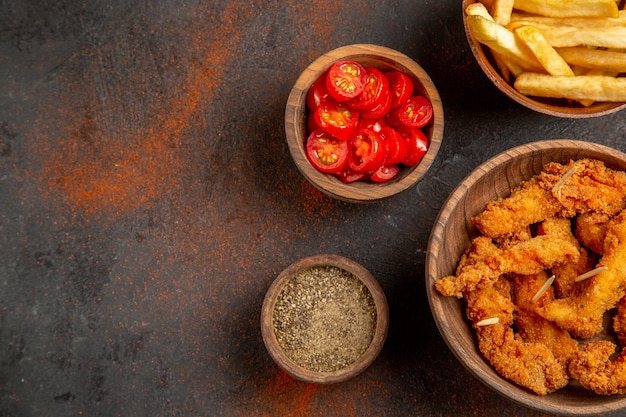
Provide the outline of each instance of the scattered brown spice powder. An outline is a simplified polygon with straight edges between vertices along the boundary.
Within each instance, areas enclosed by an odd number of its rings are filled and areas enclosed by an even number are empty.
[[[373,298],[368,288],[353,274],[340,268],[332,266],[318,266],[302,271],[289,280],[279,295],[273,312],[273,324],[279,345],[286,355],[297,364],[309,370],[320,372],[332,372],[346,367],[355,362],[368,348],[374,336],[377,315]]]

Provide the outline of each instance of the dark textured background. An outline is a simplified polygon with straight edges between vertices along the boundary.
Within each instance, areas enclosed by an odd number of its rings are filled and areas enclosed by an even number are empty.
[[[264,1],[7,0],[0,2],[0,374],[0,417],[62,416],[539,416],[494,394],[460,366],[440,336],[429,311],[424,284],[425,251],[432,223],[449,192],[477,165],[508,147],[540,139],[577,138],[626,150],[626,113],[588,120],[559,120],[529,111],[501,96],[474,63],[462,29],[460,0],[385,1]],[[352,205],[331,200],[308,184],[293,165],[284,139],[283,114],[288,92],[303,68],[326,50],[352,43],[374,43],[396,49],[415,59],[431,76],[440,91],[446,113],[443,146],[426,179],[406,193],[373,205]],[[361,376],[340,385],[316,386],[295,382],[278,370],[263,347],[258,316],[265,291],[276,275],[292,261],[317,253],[338,253],[360,262],[378,278],[388,298],[391,315],[390,337],[377,361]]]

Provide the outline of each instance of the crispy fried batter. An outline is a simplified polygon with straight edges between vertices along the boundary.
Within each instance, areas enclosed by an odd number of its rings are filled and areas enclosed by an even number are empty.
[[[607,214],[594,212],[588,212],[576,216],[575,235],[582,245],[599,255],[602,255],[604,250],[604,239],[611,216]]]
[[[512,327],[514,306],[512,302],[509,282],[505,278],[501,278],[492,286],[466,293],[466,298],[468,302],[467,315],[472,321],[477,333],[479,349],[495,369],[506,378],[541,395],[552,392],[566,385],[569,379],[561,364],[547,346],[541,343],[525,342],[515,336]],[[485,326],[476,325],[483,319],[498,317],[498,323]]]
[[[591,159],[581,159],[564,165],[554,162],[546,164],[540,174],[514,188],[508,197],[499,199],[487,204],[483,212],[471,219],[473,223],[483,235],[495,238],[511,235],[528,226],[554,216],[571,217],[578,213],[593,211],[608,214],[616,214],[626,206],[626,173],[607,168],[602,161]]]
[[[532,301],[548,278],[548,273],[544,272],[530,276],[511,275],[511,282],[516,309],[514,315],[514,320],[517,327],[519,336],[526,342],[542,343],[552,352],[563,368],[563,372],[567,374],[568,365],[578,351],[578,342],[571,337],[569,333],[550,321],[537,314],[536,310],[550,301],[554,299],[554,291],[552,286],[536,301]]]
[[[622,347],[626,347],[626,297],[623,297],[618,303],[616,311],[616,314],[613,319],[613,329],[617,335],[617,339]]]
[[[517,233],[530,225],[541,221],[558,213],[562,206],[560,202],[551,194],[550,189],[541,185],[537,178],[533,178],[514,188],[509,196],[487,203],[483,212],[471,219],[472,223],[478,228],[482,235],[494,238],[500,238]]]
[[[616,357],[611,358],[619,348],[613,343],[606,340],[590,342],[582,348],[570,365],[570,373],[575,378],[586,388],[603,395],[626,394],[626,352],[624,348],[626,344],[626,296],[617,303],[617,312],[613,320],[613,327],[622,349]]]
[[[580,351],[570,364],[569,369],[571,376],[579,381],[582,386],[595,392],[602,395],[622,394],[626,394],[626,351],[622,350],[620,354],[612,361],[611,356],[616,352],[617,346],[609,341],[603,340],[591,342],[582,347]]]
[[[568,214],[566,217],[571,217],[578,213],[594,212],[614,215],[626,208],[626,172],[608,169],[603,162],[595,159],[582,159],[577,161],[571,161],[567,164],[549,163],[544,166],[544,170],[539,176],[539,182],[543,184],[551,184],[554,178],[562,178],[566,173],[573,171],[572,175],[559,187],[552,189],[552,193],[563,206]]]
[[[457,268],[456,275],[445,277],[435,282],[436,289],[443,295],[461,297],[463,292],[491,285],[503,274],[512,273],[531,275],[565,262],[576,261],[579,255],[578,245],[572,243],[568,237],[564,237],[557,234],[546,234],[513,244],[503,249],[496,246],[490,238],[480,236],[474,239],[471,246],[463,256]]]
[[[568,240],[579,249],[580,255],[577,260],[558,264],[552,267],[552,272],[555,276],[555,288],[559,298],[575,295],[585,285],[580,283],[575,282],[575,278],[593,268],[597,260],[594,256],[590,256],[588,252],[582,247],[573,233],[571,221],[568,218],[554,217],[545,220],[538,228],[538,234],[558,235]]]
[[[484,211],[470,220],[481,233],[463,255],[455,275],[439,279],[434,284],[441,294],[466,298],[467,304],[466,313],[477,333],[479,349],[496,370],[506,378],[541,395],[554,391],[566,385],[571,378],[578,380],[582,386],[603,395],[626,394],[626,349],[620,350],[614,342],[599,339],[612,337],[605,329],[610,316],[607,311],[617,307],[612,326],[622,347],[626,346],[626,173],[609,169],[600,160],[582,159],[565,164],[547,163],[541,173],[512,190],[510,196],[488,203]],[[540,297],[537,292],[550,284],[547,280],[548,274],[555,274],[555,282]],[[585,339],[595,338],[580,349],[574,337]],[[585,272],[596,275],[579,282],[575,279]]]
[[[615,306],[625,293],[626,287],[626,236],[626,209],[611,221],[607,230],[604,247],[604,253],[597,266],[606,266],[608,269],[587,280],[587,291],[578,296],[564,298],[555,300],[538,311],[543,317],[553,321],[576,337],[583,338],[589,338],[602,331],[602,321],[604,313]]]

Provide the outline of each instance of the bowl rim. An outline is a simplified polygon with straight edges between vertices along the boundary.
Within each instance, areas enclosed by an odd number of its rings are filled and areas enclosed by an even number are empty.
[[[473,349],[470,353],[459,338],[454,334],[445,315],[452,304],[460,309],[464,309],[462,300],[452,297],[441,296],[434,287],[434,281],[442,276],[436,265],[436,255],[444,245],[442,236],[446,225],[442,219],[446,219],[456,210],[463,210],[462,206],[467,197],[467,193],[475,186],[494,168],[506,168],[522,158],[527,158],[532,155],[541,156],[541,167],[553,159],[542,152],[547,149],[576,149],[581,158],[591,153],[607,155],[607,160],[620,161],[626,167],[626,154],[618,150],[600,144],[573,139],[552,139],[533,142],[517,146],[504,151],[490,158],[471,171],[453,190],[449,195],[436,218],[429,238],[425,263],[425,280],[428,302],[439,332],[454,355],[471,374],[487,386],[502,396],[514,402],[538,411],[566,415],[595,415],[612,411],[626,407],[626,395],[602,396],[590,393],[596,403],[583,405],[572,403],[560,404],[549,400],[555,398],[558,392],[543,396],[539,396],[509,381],[496,372],[480,352],[475,342],[474,332],[466,318],[464,311],[460,313],[473,338]],[[478,213],[466,213],[470,216]],[[474,235],[468,229],[468,235]]]
[[[263,341],[270,355],[277,365],[294,378],[304,382],[322,384],[329,384],[342,382],[352,378],[361,373],[372,364],[383,348],[387,335],[389,323],[389,312],[386,297],[380,285],[373,275],[364,267],[358,263],[342,256],[330,254],[318,254],[299,259],[284,269],[273,281],[265,295],[261,311],[261,329]],[[376,309],[376,329],[370,345],[356,361],[344,368],[335,371],[325,372],[316,372],[303,367],[291,360],[280,348],[275,334],[273,330],[273,313],[276,302],[285,284],[299,272],[308,269],[322,266],[334,266],[351,273],[365,285],[372,296]]]
[[[355,203],[363,203],[380,201],[409,189],[422,179],[433,163],[440,148],[443,136],[444,124],[444,111],[440,95],[429,75],[416,61],[404,54],[388,47],[370,44],[351,44],[336,48],[325,53],[314,60],[300,73],[289,94],[285,109],[285,132],[289,150],[298,169],[309,182],[322,192],[339,200]],[[318,76],[329,68],[334,62],[345,59],[360,60],[378,58],[386,64],[400,67],[419,83],[423,92],[433,105],[433,118],[426,133],[429,140],[429,148],[419,164],[403,169],[406,173],[401,172],[400,176],[384,183],[376,183],[356,182],[345,184],[332,175],[322,173],[314,169],[308,161],[304,145],[307,134],[298,129],[306,113],[306,93]],[[305,163],[310,165],[305,168]]]
[[[530,109],[547,115],[564,118],[589,118],[605,116],[626,109],[626,103],[598,102],[589,107],[570,107],[560,106],[543,102],[520,93],[507,82],[504,80],[499,71],[494,68],[489,58],[490,54],[483,45],[474,39],[470,31],[467,23],[465,9],[470,4],[478,2],[478,0],[463,0],[462,5],[462,18],[467,41],[474,57],[483,72],[494,85],[499,90],[512,100]]]

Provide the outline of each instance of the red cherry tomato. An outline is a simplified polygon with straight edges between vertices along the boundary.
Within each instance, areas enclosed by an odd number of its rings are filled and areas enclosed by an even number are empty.
[[[344,183],[370,179],[375,182],[387,181],[397,175],[400,170],[400,165],[413,166],[421,161],[428,149],[428,140],[420,129],[432,119],[432,105],[426,98],[418,95],[414,96],[414,84],[409,76],[399,71],[391,71],[385,74],[373,67],[364,67],[355,61],[342,61],[333,64],[326,73],[313,83],[307,93],[306,102],[310,112],[307,123],[310,135],[306,145],[307,157],[317,170],[337,176]]]
[[[359,110],[368,110],[374,108],[383,101],[386,94],[389,94],[389,82],[386,76],[379,70],[373,67],[366,67],[366,81],[364,90],[349,102],[352,107]]]
[[[306,150],[307,156],[312,165],[318,170],[325,173],[336,173],[342,170],[346,163],[348,152],[348,142],[340,140],[332,136],[328,133],[320,129],[315,131],[309,135],[306,145]]]
[[[309,109],[313,112],[321,103],[325,101],[330,97],[331,97],[326,86],[325,77],[321,77],[312,84],[307,93],[306,102]]]
[[[424,96],[414,96],[402,104],[400,106],[398,110],[398,117],[402,123],[408,126],[418,128],[425,126],[431,119],[433,114],[433,109],[431,103]]]
[[[395,108],[391,108],[387,114],[386,113],[385,119],[390,127],[397,129],[404,125],[400,120],[398,113],[399,108],[397,107]]]
[[[388,126],[380,130],[379,134],[385,143],[387,154],[385,165],[392,165],[402,163],[407,153],[407,141],[394,129]]]
[[[384,117],[388,112],[390,108],[391,102],[391,95],[388,91],[382,99],[383,100],[374,107],[370,109],[361,111],[360,114],[361,117],[367,119],[378,119]]]
[[[420,129],[404,126],[398,129],[398,133],[404,137],[407,142],[407,154],[402,162],[405,166],[413,166],[419,163],[427,151],[428,149],[428,139]]]
[[[388,126],[385,118],[375,119],[368,119],[360,118],[357,124],[356,129],[367,128],[374,130],[376,132],[380,132],[382,128]]]
[[[384,163],[386,156],[386,150],[385,145],[378,133],[368,129],[359,129],[353,134],[348,142],[348,166],[353,170],[359,172],[372,172],[379,168]]]
[[[314,113],[312,113],[308,116],[307,121],[307,128],[309,133],[322,128],[316,123],[315,118]]]
[[[414,87],[411,78],[406,74],[399,71],[392,71],[385,74],[389,81],[389,87],[391,92],[392,98],[391,108],[396,108],[409,99],[413,95]]]
[[[334,100],[327,100],[319,105],[314,114],[314,118],[317,125],[332,135],[342,140],[348,140],[356,128],[359,118],[359,113],[355,110],[343,103],[339,103]]]
[[[330,67],[326,76],[326,84],[329,94],[338,101],[347,101],[359,95],[364,90],[367,78],[367,73],[363,66],[356,62],[352,61],[340,61],[335,63]]]
[[[372,181],[377,182],[385,182],[395,177],[399,173],[400,169],[397,165],[383,165],[373,173],[370,177]]]
[[[344,183],[350,183],[361,180],[367,180],[368,174],[364,172],[358,172],[354,171],[346,164],[340,172],[334,174]]]

